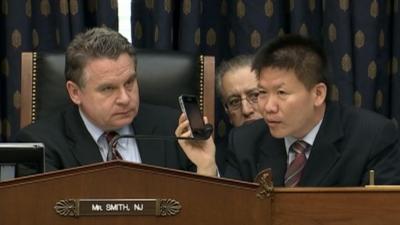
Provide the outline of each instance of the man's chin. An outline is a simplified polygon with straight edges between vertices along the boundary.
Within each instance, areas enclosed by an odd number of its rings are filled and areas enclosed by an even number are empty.
[[[119,129],[128,125],[132,124],[133,118],[127,118],[123,119],[120,119],[116,121],[115,120],[112,124],[112,127],[114,127],[114,129]]]
[[[284,138],[284,137],[288,135],[286,133],[281,131],[282,130],[273,129],[269,128],[270,133],[272,137],[277,138]]]

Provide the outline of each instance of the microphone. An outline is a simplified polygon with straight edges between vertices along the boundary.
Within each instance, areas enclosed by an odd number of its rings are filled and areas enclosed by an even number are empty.
[[[110,141],[109,146],[108,144],[109,149],[115,148],[119,139],[126,138],[133,138],[141,140],[169,140],[167,139],[174,140],[207,140],[211,135],[213,131],[213,126],[210,124],[205,124],[205,126],[201,129],[197,129],[193,131],[193,137],[179,137],[172,135],[139,135],[141,134],[135,135],[117,135],[113,137]]]

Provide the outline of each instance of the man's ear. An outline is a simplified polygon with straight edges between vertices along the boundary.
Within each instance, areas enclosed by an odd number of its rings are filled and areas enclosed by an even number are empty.
[[[314,97],[314,104],[315,106],[319,106],[323,104],[324,103],[327,96],[327,88],[326,84],[322,83],[317,83],[319,84],[315,85],[313,89],[315,90],[313,91]]]
[[[80,88],[77,84],[72,81],[67,81],[66,83],[66,87],[71,100],[74,104],[79,105],[81,102],[81,92]]]

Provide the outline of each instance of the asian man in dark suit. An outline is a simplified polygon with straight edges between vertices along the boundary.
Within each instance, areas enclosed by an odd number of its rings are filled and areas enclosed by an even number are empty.
[[[131,135],[136,134],[169,136],[173,134],[178,122],[178,112],[167,107],[139,104],[139,90],[136,71],[136,54],[132,45],[119,33],[107,28],[94,28],[76,36],[67,48],[66,55],[66,88],[70,98],[73,103],[63,111],[48,118],[44,118],[21,130],[17,136],[17,141],[26,142],[44,142],[46,149],[46,166],[48,170],[56,170],[116,159],[120,159],[138,163],[143,163],[184,170],[195,171],[200,174],[209,175],[214,175],[217,169],[201,163],[210,161],[202,159],[200,155],[195,152],[191,155],[192,163],[185,155],[174,140],[153,140],[119,139],[115,148],[109,149],[109,139],[116,134],[125,135]],[[214,166],[212,160],[210,165]]]
[[[398,130],[392,121],[378,114],[362,109],[349,106],[342,106],[327,100],[328,90],[328,83],[326,75],[327,62],[323,50],[311,40],[297,35],[289,35],[277,39],[272,43],[261,48],[256,55],[252,67],[257,74],[259,91],[258,100],[258,106],[263,118],[250,124],[232,130],[230,134],[229,143],[228,161],[224,176],[247,181],[253,181],[258,173],[267,168],[272,168],[273,185],[290,187],[301,186],[359,186],[367,184],[370,170],[375,170],[375,184],[400,184],[400,155],[398,135]],[[216,147],[211,144],[212,140],[208,140],[201,145],[195,146],[202,149]],[[176,133],[180,134],[186,123],[182,118]],[[191,142],[179,141],[184,150],[191,150],[187,146]]]
[[[362,109],[349,106],[344,106],[327,101],[328,85],[326,74],[327,61],[323,50],[311,40],[295,35],[291,35],[279,39],[269,45],[262,48],[257,54],[253,63],[253,68],[256,72],[259,80],[259,91],[258,104],[264,119],[255,123],[233,131],[230,139],[231,153],[230,162],[225,175],[229,177],[252,181],[258,172],[266,168],[271,168],[274,184],[278,186],[358,186],[368,184],[369,170],[375,170],[376,184],[400,184],[400,155],[398,133],[394,123],[380,115]]]

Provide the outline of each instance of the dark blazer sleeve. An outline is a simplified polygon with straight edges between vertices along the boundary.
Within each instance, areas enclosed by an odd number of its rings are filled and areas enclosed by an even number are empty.
[[[51,120],[51,123],[42,123],[32,124],[25,128],[20,130],[16,136],[15,141],[20,142],[39,142],[45,144],[45,171],[51,171],[56,170],[64,168],[58,155],[59,149],[65,149],[66,143],[59,143],[64,141],[66,137],[59,137],[58,130],[54,130],[49,124],[56,124],[61,125],[55,120]]]
[[[45,144],[45,167],[46,171],[57,170],[101,162],[103,161],[97,145],[86,128],[79,114],[78,108],[72,105],[49,117],[41,119],[25,128],[20,131],[16,138],[17,142],[40,142]]]
[[[310,156],[304,169],[302,179],[299,185],[306,186],[362,186],[369,183],[369,170],[375,170],[375,184],[400,184],[400,156],[397,130],[393,122],[383,116],[368,110],[331,103],[328,107],[319,131],[313,145]]]
[[[266,135],[267,127],[264,121],[262,119],[254,122],[231,130],[229,137],[226,166],[223,176],[229,178],[242,180],[252,182],[257,174],[259,169],[257,166],[258,164],[258,155],[263,138]]]
[[[375,138],[371,142],[371,149],[367,166],[363,178],[363,183],[364,185],[369,183],[369,170],[375,170],[375,184],[400,184],[400,144],[398,138],[398,130],[393,122],[389,120],[386,120],[385,123],[376,130],[375,134],[376,134]]]
[[[225,167],[223,171],[223,176],[228,178],[241,180],[243,179],[240,170],[241,165],[240,167],[239,161],[235,153],[233,153],[237,150],[232,147],[235,146],[234,141],[235,131],[231,131],[229,137],[229,145],[228,150],[226,153],[226,160]]]
[[[375,170],[375,184],[400,184],[400,153],[398,135],[398,130],[393,122],[385,117],[376,113],[366,110],[354,107],[344,106],[339,106],[341,119],[333,119],[329,120],[331,124],[340,123],[342,127],[343,136],[334,142],[338,150],[340,156],[337,163],[337,171],[342,171],[335,174],[339,177],[327,176],[334,178],[332,181],[336,180],[336,184],[343,186],[356,186],[369,184],[369,170]],[[331,112],[335,112],[338,106],[332,105]],[[327,178],[325,184],[330,184],[331,181]]]

